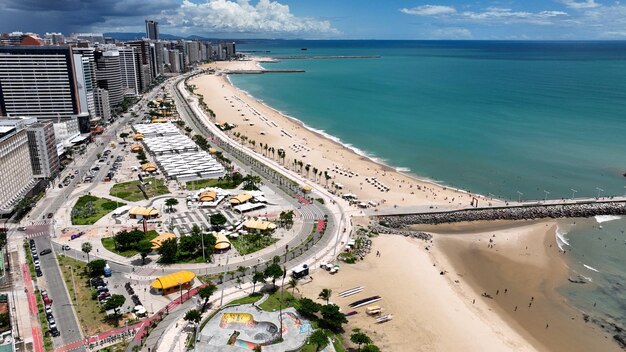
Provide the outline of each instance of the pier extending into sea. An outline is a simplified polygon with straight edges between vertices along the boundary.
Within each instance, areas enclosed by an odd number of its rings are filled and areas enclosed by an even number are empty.
[[[435,209],[419,212],[400,212],[393,214],[391,209],[383,215],[374,215],[374,228],[380,232],[408,235],[415,234],[413,231],[401,230],[407,226],[418,224],[439,224],[459,222],[505,220],[524,220],[546,218],[564,218],[591,217],[599,215],[626,215],[626,197],[621,197],[560,200],[553,200],[541,202],[518,202],[501,206],[468,208],[442,211]]]

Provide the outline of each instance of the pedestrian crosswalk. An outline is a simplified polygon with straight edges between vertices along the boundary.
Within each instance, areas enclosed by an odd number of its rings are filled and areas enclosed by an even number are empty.
[[[47,235],[48,233],[49,232],[42,231],[40,232],[38,232],[30,234],[25,235],[26,240],[27,239],[31,239]]]

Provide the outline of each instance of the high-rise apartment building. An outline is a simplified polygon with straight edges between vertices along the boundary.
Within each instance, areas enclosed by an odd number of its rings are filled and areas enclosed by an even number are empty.
[[[100,88],[95,88],[94,93],[94,98],[96,115],[105,120],[111,119],[111,108],[109,100],[109,94],[107,90]]]
[[[141,40],[142,41],[136,41],[128,42],[127,45],[135,48],[136,57],[135,62],[139,76],[140,88],[140,92],[144,92],[147,91],[153,79],[151,66],[150,53],[150,49],[149,42]]]
[[[120,73],[122,85],[126,96],[127,94],[134,95],[139,95],[140,86],[139,77],[140,76],[137,70],[135,48],[131,47],[118,47],[120,63]]]
[[[68,47],[24,46],[17,47],[9,46],[0,48],[0,116],[32,116],[44,118],[70,117],[79,113],[80,109],[77,91],[75,74],[73,64],[72,49]]]
[[[157,22],[153,20],[145,20],[146,30],[146,37],[151,40],[158,40],[159,38],[158,22]]]
[[[94,48],[88,47],[73,47],[74,59],[74,64],[76,73],[80,104],[82,113],[87,112],[91,115],[92,119],[98,116],[95,111],[94,92],[97,85],[96,78],[96,66],[94,56]]]
[[[57,150],[53,124],[51,121],[39,122],[26,126],[30,151],[31,163],[34,178],[53,178],[58,174],[60,165]]]
[[[18,125],[6,125],[0,124],[0,176],[0,213],[5,214],[10,213],[14,207],[32,188],[36,183],[33,176],[32,165],[30,159],[27,131]]]
[[[98,87],[107,90],[109,95],[109,102],[112,108],[118,105],[123,101],[123,92],[120,74],[120,59],[118,51],[108,50],[110,51],[98,51],[94,52],[97,70],[96,72],[97,84]]]

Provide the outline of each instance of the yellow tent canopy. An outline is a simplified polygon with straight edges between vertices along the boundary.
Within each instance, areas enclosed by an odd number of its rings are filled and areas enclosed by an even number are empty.
[[[216,192],[208,190],[201,193],[200,192],[199,201],[204,202],[211,202],[215,200],[217,196]]]
[[[301,187],[302,190],[306,192],[311,191],[313,188],[312,187],[308,185],[305,185]]]
[[[217,152],[218,151],[214,148],[209,148],[208,151],[209,153],[213,154]]]
[[[167,275],[158,278],[151,283],[151,287],[155,289],[159,289],[164,290],[171,288],[177,287],[180,285],[188,283],[194,280],[196,276],[193,272],[187,271],[181,271]]]
[[[230,199],[230,203],[235,205],[240,204],[242,204],[248,201],[254,197],[248,193],[244,193],[246,192],[236,195],[238,196],[233,197]]]
[[[144,135],[140,133],[138,133],[134,135],[134,139],[137,140],[142,140],[144,137]]]
[[[144,149],[143,148],[141,145],[137,144],[133,144],[131,147],[131,152],[138,152]]]
[[[248,229],[259,230],[272,230],[276,228],[276,224],[272,223],[274,222],[255,220],[246,220],[243,225],[244,227]]]
[[[129,214],[131,217],[134,216],[153,217],[155,217],[159,215],[159,213],[157,209],[152,207],[148,208],[137,206],[130,209]]]
[[[231,245],[230,241],[228,239],[224,233],[220,232],[215,235],[216,239],[215,249],[218,250],[225,250],[230,249]]]
[[[170,239],[175,238],[176,238],[176,235],[172,233],[163,233],[158,236],[150,241],[152,244],[152,249],[156,249],[160,248],[163,242]]]
[[[157,168],[154,164],[148,163],[143,165],[142,166],[142,170],[148,172],[153,172],[157,170]]]
[[[159,119],[158,118],[156,119],[151,120],[151,123],[164,123],[168,121],[167,119],[161,119],[163,118]]]

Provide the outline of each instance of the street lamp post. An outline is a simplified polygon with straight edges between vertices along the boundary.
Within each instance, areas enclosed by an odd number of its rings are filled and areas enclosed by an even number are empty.
[[[544,202],[548,201],[547,200],[547,196],[551,193],[549,191],[545,190],[544,191],[545,195],[544,198]]]
[[[605,191],[601,188],[600,187],[596,187],[597,192],[598,190],[597,196],[598,200],[600,197],[601,192]]]
[[[577,191],[579,190],[571,189],[572,193],[572,199],[574,199],[575,195],[575,193],[579,192]]]
[[[226,276],[228,265],[229,260],[229,256],[227,255],[226,263],[225,265],[224,272],[224,276],[222,279],[222,288],[220,300],[220,306],[222,306],[224,294],[225,285],[224,283],[224,279]]]
[[[517,190],[518,196],[518,203],[521,203],[521,197],[523,194],[522,192],[518,191]]]

